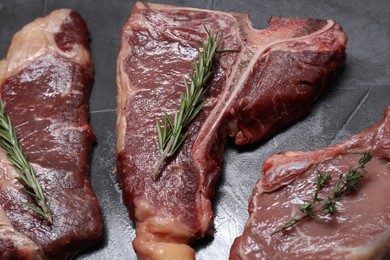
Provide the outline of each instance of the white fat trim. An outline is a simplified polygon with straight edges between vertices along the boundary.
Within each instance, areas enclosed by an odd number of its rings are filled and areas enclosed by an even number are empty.
[[[45,17],[39,18],[25,26],[13,36],[5,59],[0,62],[0,86],[9,78],[17,74],[32,63],[44,56],[54,54],[58,54],[66,59],[82,65],[87,65],[91,64],[91,59],[88,51],[82,46],[78,44],[73,45],[73,50],[66,52],[58,48],[54,38],[54,34],[59,31],[63,22],[70,14],[71,10],[67,9],[62,9],[54,11]]]
[[[338,253],[345,253],[345,259],[382,259],[384,253],[390,250],[390,246],[389,246],[388,242],[390,238],[390,230],[388,229],[371,241],[369,241],[366,245],[357,247],[343,247],[339,246],[334,248],[334,251]]]

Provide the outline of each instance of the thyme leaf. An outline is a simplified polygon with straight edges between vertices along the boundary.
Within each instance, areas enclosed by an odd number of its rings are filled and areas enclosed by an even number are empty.
[[[9,116],[5,114],[4,105],[0,99],[0,147],[4,149],[7,153],[7,158],[14,166],[18,175],[17,179],[26,187],[25,193],[31,197],[36,202],[37,206],[25,202],[21,202],[22,205],[34,211],[39,215],[52,223],[52,219],[51,210],[49,205],[45,198],[43,190],[38,180],[33,167],[27,160],[26,155],[22,152],[22,147],[17,137],[16,131]]]
[[[372,155],[367,151],[359,160],[357,165],[354,169],[350,168],[347,173],[341,173],[339,176],[337,181],[334,185],[332,194],[326,200],[318,196],[318,192],[328,185],[329,182],[332,178],[329,173],[323,173],[317,170],[315,182],[316,189],[313,193],[311,202],[303,204],[299,209],[304,214],[299,217],[297,213],[288,220],[280,227],[271,234],[288,231],[289,230],[305,218],[310,217],[318,221],[324,221],[326,216],[333,216],[337,211],[337,206],[336,202],[341,200],[346,195],[360,189],[360,182],[366,173],[365,166],[372,158]]]

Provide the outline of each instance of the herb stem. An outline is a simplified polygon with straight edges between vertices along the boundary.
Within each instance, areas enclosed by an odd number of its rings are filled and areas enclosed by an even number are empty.
[[[178,111],[175,112],[173,119],[165,112],[162,119],[156,121],[156,126],[158,141],[158,146],[160,153],[160,158],[157,163],[152,174],[152,179],[157,180],[161,168],[167,158],[175,154],[179,147],[182,145],[188,134],[185,129],[194,119],[200,112],[204,104],[203,97],[207,90],[206,84],[212,73],[213,64],[212,63],[214,57],[217,53],[232,52],[237,52],[237,50],[218,50],[222,42],[222,34],[217,33],[214,35],[205,27],[206,32],[208,37],[206,42],[203,42],[199,51],[198,59],[195,63],[195,71],[191,76],[190,74],[191,80],[190,84],[184,77],[185,92],[180,96],[180,105]]]
[[[350,168],[347,173],[341,173],[338,177],[338,179],[334,185],[332,195],[326,199],[318,197],[318,192],[324,188],[332,178],[329,173],[325,174],[317,170],[317,175],[315,183],[316,189],[313,194],[311,202],[303,204],[299,209],[304,215],[297,217],[297,213],[286,222],[272,233],[272,235],[279,232],[285,232],[307,217],[313,218],[314,220],[323,221],[325,215],[333,216],[337,211],[336,202],[341,200],[346,195],[352,192],[357,191],[360,187],[360,181],[364,176],[366,174],[365,165],[367,163],[372,159],[372,155],[367,151],[359,160],[357,165],[354,169]]]
[[[25,202],[20,202],[24,206],[31,209],[51,223],[52,223],[52,216],[50,207],[46,200],[42,187],[39,182],[33,167],[27,160],[27,156],[23,153],[21,145],[17,137],[15,127],[13,126],[9,116],[5,114],[4,105],[1,99],[0,102],[0,147],[4,149],[7,153],[7,158],[14,166],[18,175],[17,179],[29,189],[23,191],[32,198],[39,207],[30,204]]]
[[[152,178],[155,180],[158,176],[159,170],[166,159],[169,151],[171,148],[173,144],[175,137],[172,135],[169,140],[165,148],[161,154],[159,161],[158,161],[156,166],[153,172]]]

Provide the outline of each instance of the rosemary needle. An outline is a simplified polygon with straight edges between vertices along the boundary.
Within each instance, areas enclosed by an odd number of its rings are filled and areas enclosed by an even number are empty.
[[[5,114],[3,102],[0,99],[0,147],[4,149],[7,153],[8,160],[13,164],[18,174],[17,179],[28,188],[25,192],[27,194],[34,200],[39,207],[33,205],[25,202],[20,202],[26,207],[31,209],[51,223],[52,221],[51,209],[45,198],[42,187],[38,181],[36,174],[31,164],[28,163],[26,155],[22,152],[22,147],[18,140],[15,128],[12,124],[9,116]]]
[[[217,33],[214,35],[205,27],[206,32],[208,37],[206,43],[202,43],[197,62],[195,64],[195,71],[191,76],[191,83],[188,83],[184,77],[185,91],[181,96],[179,109],[174,115],[173,121],[166,112],[162,119],[156,121],[156,125],[158,140],[158,148],[160,152],[160,158],[155,167],[152,177],[153,179],[157,178],[161,167],[165,160],[176,152],[187,137],[187,132],[184,132],[185,127],[197,116],[204,104],[202,98],[207,89],[205,84],[212,74],[212,62],[213,58],[217,53],[230,52],[237,52],[237,50],[218,50],[222,42],[222,34]]]

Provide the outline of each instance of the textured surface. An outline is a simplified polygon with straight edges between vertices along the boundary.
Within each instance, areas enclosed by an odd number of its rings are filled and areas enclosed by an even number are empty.
[[[217,12],[164,5],[145,4],[137,2],[127,23],[123,28],[117,67],[118,78],[117,172],[125,203],[132,211],[130,215],[136,222],[136,238],[133,242],[134,249],[140,258],[167,259],[179,254],[191,255],[186,258],[193,258],[194,252],[187,244],[208,234],[213,216],[211,199],[220,170],[224,147],[228,136],[235,137],[235,142],[242,145],[265,139],[309,112],[313,103],[339,72],[345,61],[346,36],[339,25],[332,20],[321,20],[273,17],[268,28],[260,31],[252,28],[245,13],[232,15],[226,12]],[[186,89],[181,77],[192,72],[196,44],[207,36],[203,26],[223,34],[222,49],[239,49],[240,52],[215,56],[214,72],[204,97],[205,105],[200,113],[188,127],[188,136],[176,154],[166,161],[157,180],[151,178],[153,168],[159,158],[156,146],[156,118],[161,117],[163,111],[171,115],[179,106],[180,94]]]
[[[315,105],[310,115],[269,140],[245,147],[236,148],[230,141],[225,152],[224,163],[214,202],[216,216],[214,223],[216,230],[214,238],[205,239],[197,247],[197,255],[199,259],[227,259],[232,242],[242,231],[247,218],[248,198],[259,176],[260,168],[265,156],[281,151],[314,149],[337,143],[364,129],[382,118],[384,108],[390,100],[390,71],[389,67],[390,53],[390,19],[388,15],[390,7],[386,1],[338,1],[332,0],[314,1],[255,1],[227,0],[201,1],[178,0],[174,1],[155,1],[161,3],[226,11],[248,13],[255,28],[266,28],[269,16],[290,16],[334,19],[340,23],[349,36],[346,65],[337,80]],[[91,174],[92,184],[102,207],[106,227],[105,242],[93,251],[79,257],[78,259],[134,259],[135,255],[131,246],[134,230],[130,222],[118,188],[116,178],[112,173],[114,166],[116,88],[115,77],[115,68],[121,28],[128,16],[134,1],[94,1],[90,0],[48,1],[14,1],[0,0],[0,55],[4,56],[10,37],[25,24],[35,18],[59,7],[67,7],[77,10],[87,21],[92,40],[90,44],[96,76],[90,101],[91,121],[97,137],[97,143],[93,153]]]
[[[317,150],[304,152],[296,151],[274,154],[266,159],[262,168],[263,177],[258,181],[250,199],[249,206],[250,217],[245,227],[244,234],[235,240],[231,252],[230,259],[271,259],[273,255],[281,259],[388,259],[390,248],[390,231],[388,227],[390,223],[389,204],[385,198],[390,184],[390,105],[388,105],[383,120],[364,131],[351,137],[342,143]],[[323,188],[318,190],[318,197],[324,198],[324,202],[318,202],[318,206],[322,205],[332,193],[341,173],[347,173],[349,169],[356,169],[359,160],[365,151],[370,151],[372,157],[365,167],[366,173],[357,192],[350,195],[343,196],[342,200],[336,202],[337,212],[323,223],[307,218],[285,232],[273,233],[279,228],[285,224],[292,215],[301,216],[298,208],[307,202],[312,201],[314,191],[318,188],[315,184],[317,172],[328,173],[331,178]],[[315,207],[314,212],[319,209]]]
[[[29,198],[23,191],[23,186],[16,179],[16,173],[3,152],[0,156],[0,211],[5,213],[0,225],[3,229],[4,224],[25,235],[38,244],[49,258],[63,259],[70,258],[90,245],[99,242],[102,237],[103,226],[97,197],[92,193],[89,178],[89,157],[95,138],[92,128],[88,123],[88,101],[93,81],[91,58],[87,49],[88,35],[86,25],[80,15],[68,9],[60,9],[27,25],[13,37],[5,59],[0,62],[0,77],[1,97],[5,105],[5,109],[10,116],[26,155],[33,166],[52,210],[53,223],[49,224],[41,218],[21,205],[20,201],[25,201]],[[0,236],[0,248],[1,258],[8,259],[6,251],[10,251],[11,259],[25,254],[17,244],[15,253],[9,236]],[[17,239],[13,239],[14,243],[18,244]],[[32,255],[36,250],[30,250]]]

